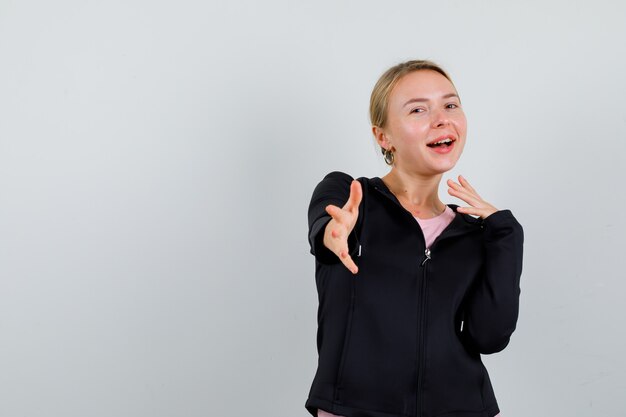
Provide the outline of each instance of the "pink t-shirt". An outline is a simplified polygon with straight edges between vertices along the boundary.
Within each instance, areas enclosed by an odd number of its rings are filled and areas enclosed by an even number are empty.
[[[435,240],[441,233],[452,221],[457,214],[447,205],[443,213],[435,217],[427,219],[422,219],[415,217],[423,232],[426,242],[426,247],[429,248]]]
[[[447,205],[443,213],[435,217],[427,219],[422,219],[415,217],[421,228],[424,234],[427,249],[431,246],[434,241],[441,233],[452,221],[457,214]],[[343,417],[325,411],[320,409],[317,414],[317,417]],[[493,417],[500,417],[500,412],[499,414]]]

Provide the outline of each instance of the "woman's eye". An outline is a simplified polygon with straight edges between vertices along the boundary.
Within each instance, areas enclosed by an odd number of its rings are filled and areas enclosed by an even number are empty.
[[[446,105],[446,108],[450,109],[454,109],[459,107],[458,105],[454,103],[451,103]]]
[[[415,109],[414,109],[410,112],[413,113],[421,113],[425,111],[423,108],[417,108]]]

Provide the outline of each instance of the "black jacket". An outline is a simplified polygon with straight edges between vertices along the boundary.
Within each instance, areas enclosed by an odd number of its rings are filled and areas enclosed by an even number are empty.
[[[404,209],[380,178],[359,178],[363,191],[357,224],[349,239],[350,252],[360,270],[354,276],[322,242],[324,229],[330,218],[324,210],[328,203],[343,207],[348,198],[352,178],[345,173],[333,172],[325,177],[314,190],[309,209],[309,241],[316,260],[316,282],[319,298],[317,343],[319,358],[317,371],[305,407],[315,416],[317,408],[348,417],[389,417],[408,416],[431,417],[494,417],[499,411],[489,377],[479,355],[497,352],[505,348],[517,323],[522,265],[523,229],[509,210],[500,210],[483,220],[456,211],[457,205],[449,204],[457,215],[427,251],[421,229],[411,213]]]

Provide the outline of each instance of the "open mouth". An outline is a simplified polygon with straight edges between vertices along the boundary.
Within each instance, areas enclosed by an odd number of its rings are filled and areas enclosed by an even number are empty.
[[[455,141],[455,139],[448,137],[443,139],[442,139],[435,142],[428,143],[427,146],[432,148],[443,147],[448,147],[452,145]]]

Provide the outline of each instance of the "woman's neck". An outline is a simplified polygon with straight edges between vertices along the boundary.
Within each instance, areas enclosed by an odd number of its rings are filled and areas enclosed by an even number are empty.
[[[438,194],[438,188],[443,174],[431,176],[425,176],[413,173],[404,172],[394,167],[387,175],[381,178],[387,187],[398,199],[405,209],[409,211],[415,216],[421,218],[431,218],[443,213],[446,207],[440,200]]]

